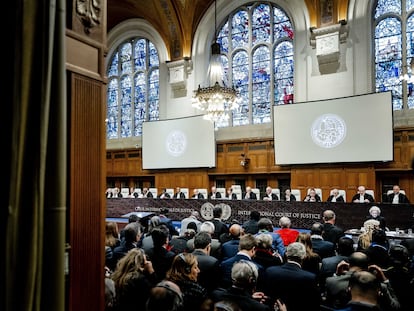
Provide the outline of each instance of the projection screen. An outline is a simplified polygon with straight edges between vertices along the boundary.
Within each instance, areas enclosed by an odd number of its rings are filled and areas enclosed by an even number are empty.
[[[216,149],[214,124],[208,120],[204,120],[202,116],[184,118],[159,121],[143,122],[142,149],[142,161],[143,169],[187,168],[202,167],[216,167]]]
[[[273,121],[275,156],[275,165],[281,165],[323,163],[383,161],[393,161],[393,116],[391,92],[384,92],[343,98],[303,103],[273,106]]]

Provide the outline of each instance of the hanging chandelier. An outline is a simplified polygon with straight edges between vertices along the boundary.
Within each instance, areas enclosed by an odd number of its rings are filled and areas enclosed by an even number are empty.
[[[209,72],[208,76],[209,80],[209,86],[203,88],[199,85],[198,89],[194,91],[194,95],[192,99],[192,106],[200,110],[204,113],[204,118],[215,123],[216,129],[218,124],[229,120],[231,112],[239,107],[239,99],[236,91],[234,87],[225,87],[223,79],[223,68],[220,60],[221,56],[221,47],[219,43],[217,43],[217,37],[211,47],[211,58],[209,66]],[[215,31],[217,30],[216,1],[215,2]]]

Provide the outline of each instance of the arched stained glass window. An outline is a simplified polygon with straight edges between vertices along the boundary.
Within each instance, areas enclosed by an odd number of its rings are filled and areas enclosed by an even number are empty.
[[[239,8],[228,16],[219,30],[217,40],[222,48],[222,63],[227,79],[222,80],[231,81],[241,99],[238,110],[234,111],[230,120],[220,123],[219,127],[269,123],[271,119],[271,106],[289,103],[293,102],[294,85],[293,80],[294,69],[293,54],[293,47],[294,31],[290,20],[286,13],[278,6],[265,2],[256,2]]]
[[[122,43],[114,53],[109,63],[107,75],[108,77],[107,100],[107,139],[114,139],[138,136],[142,136],[142,122],[159,119],[159,60],[158,53],[155,47],[149,40],[142,38],[135,38],[123,43]]]
[[[378,0],[374,9],[375,29],[374,41],[375,45],[375,66],[376,88],[376,92],[392,91],[393,110],[414,109],[414,94],[413,90],[414,80],[414,0]]]

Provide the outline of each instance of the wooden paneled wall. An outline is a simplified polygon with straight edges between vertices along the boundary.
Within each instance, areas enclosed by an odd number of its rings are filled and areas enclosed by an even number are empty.
[[[304,165],[280,166],[275,165],[273,139],[260,139],[240,142],[240,141],[217,142],[216,168],[160,170],[147,171],[142,169],[141,149],[129,150],[119,150],[107,151],[107,179],[115,182],[126,181],[132,186],[135,180],[143,176],[154,176],[154,186],[159,188],[189,187],[191,192],[193,188],[208,188],[214,184],[216,179],[224,179],[227,187],[231,185],[234,179],[244,179],[247,185],[255,186],[255,179],[268,179],[268,184],[273,187],[278,187],[278,180],[282,175],[289,178],[291,188],[301,189],[303,194],[309,187],[321,188],[323,192],[323,199],[326,200],[331,189],[337,188],[346,190],[348,199],[354,194],[359,185],[365,185],[367,189],[374,190],[377,200],[381,201],[382,184],[381,180],[385,177],[389,176],[398,178],[401,188],[405,190],[410,198],[414,198],[414,184],[411,163],[414,156],[414,129],[395,129],[394,134],[394,161],[386,163],[364,163]],[[248,167],[241,166],[242,154],[246,155],[250,161]]]

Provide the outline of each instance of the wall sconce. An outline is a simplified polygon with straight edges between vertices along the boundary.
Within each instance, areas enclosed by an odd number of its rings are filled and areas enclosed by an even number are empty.
[[[245,154],[241,154],[241,156],[240,165],[246,169],[248,168],[250,161],[250,160]]]

